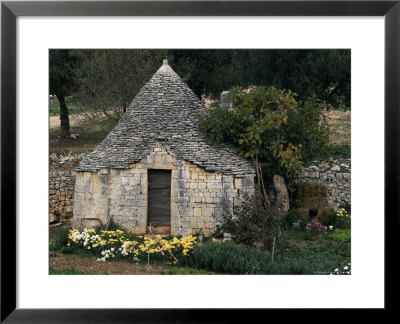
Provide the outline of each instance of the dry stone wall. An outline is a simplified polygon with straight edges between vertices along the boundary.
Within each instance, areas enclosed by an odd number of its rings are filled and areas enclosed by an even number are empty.
[[[49,223],[69,222],[72,220],[73,214],[74,199],[75,177],[75,172],[71,171],[50,171],[49,178]]]
[[[333,205],[336,209],[341,205],[351,204],[351,176],[350,161],[346,161],[346,164],[342,163],[331,163],[329,166],[322,164],[322,166],[312,166],[305,169],[300,174],[294,181],[298,183],[308,183],[327,184],[328,194],[328,204]]]

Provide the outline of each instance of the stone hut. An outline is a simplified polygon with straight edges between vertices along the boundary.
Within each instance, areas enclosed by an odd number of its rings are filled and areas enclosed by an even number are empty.
[[[251,163],[237,154],[232,146],[225,143],[215,146],[209,144],[198,128],[197,115],[207,115],[207,109],[201,101],[164,60],[163,64],[136,96],[116,126],[98,147],[84,158],[76,169],[76,177],[73,220],[74,227],[85,227],[106,224],[111,219],[134,233],[146,233],[150,224],[153,232],[177,235],[187,235],[201,232],[205,234],[213,231],[224,206],[230,208],[239,203],[240,193],[253,191],[255,173]]]

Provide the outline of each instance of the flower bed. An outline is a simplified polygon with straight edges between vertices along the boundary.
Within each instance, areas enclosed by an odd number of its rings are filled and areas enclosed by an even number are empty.
[[[68,235],[67,249],[77,249],[91,250],[92,254],[98,257],[98,261],[105,262],[107,259],[131,257],[135,261],[148,259],[150,255],[159,256],[161,255],[167,262],[176,264],[180,258],[190,255],[196,242],[197,238],[191,235],[180,238],[174,237],[170,239],[163,238],[159,235],[141,236],[137,236],[123,231],[119,229],[115,230],[101,230],[97,233],[95,229],[85,229],[82,232],[77,229],[69,230]]]

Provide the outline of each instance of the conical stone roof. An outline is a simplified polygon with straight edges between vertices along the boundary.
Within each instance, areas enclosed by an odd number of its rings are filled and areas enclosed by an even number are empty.
[[[233,146],[225,143],[216,146],[208,144],[206,138],[199,130],[196,115],[200,114],[207,115],[207,108],[194,93],[172,69],[164,59],[164,63],[137,95],[113,130],[94,151],[84,157],[76,171],[95,171],[103,168],[128,169],[130,164],[136,163],[148,155],[158,141],[169,147],[177,159],[189,161],[208,171],[239,175],[254,173],[253,165],[247,160],[238,155]]]

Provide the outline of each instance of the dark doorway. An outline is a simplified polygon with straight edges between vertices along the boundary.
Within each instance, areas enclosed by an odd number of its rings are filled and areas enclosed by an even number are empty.
[[[170,227],[171,225],[170,204],[171,206],[171,170],[148,170],[148,214],[147,225],[149,226],[151,222],[151,227]]]

